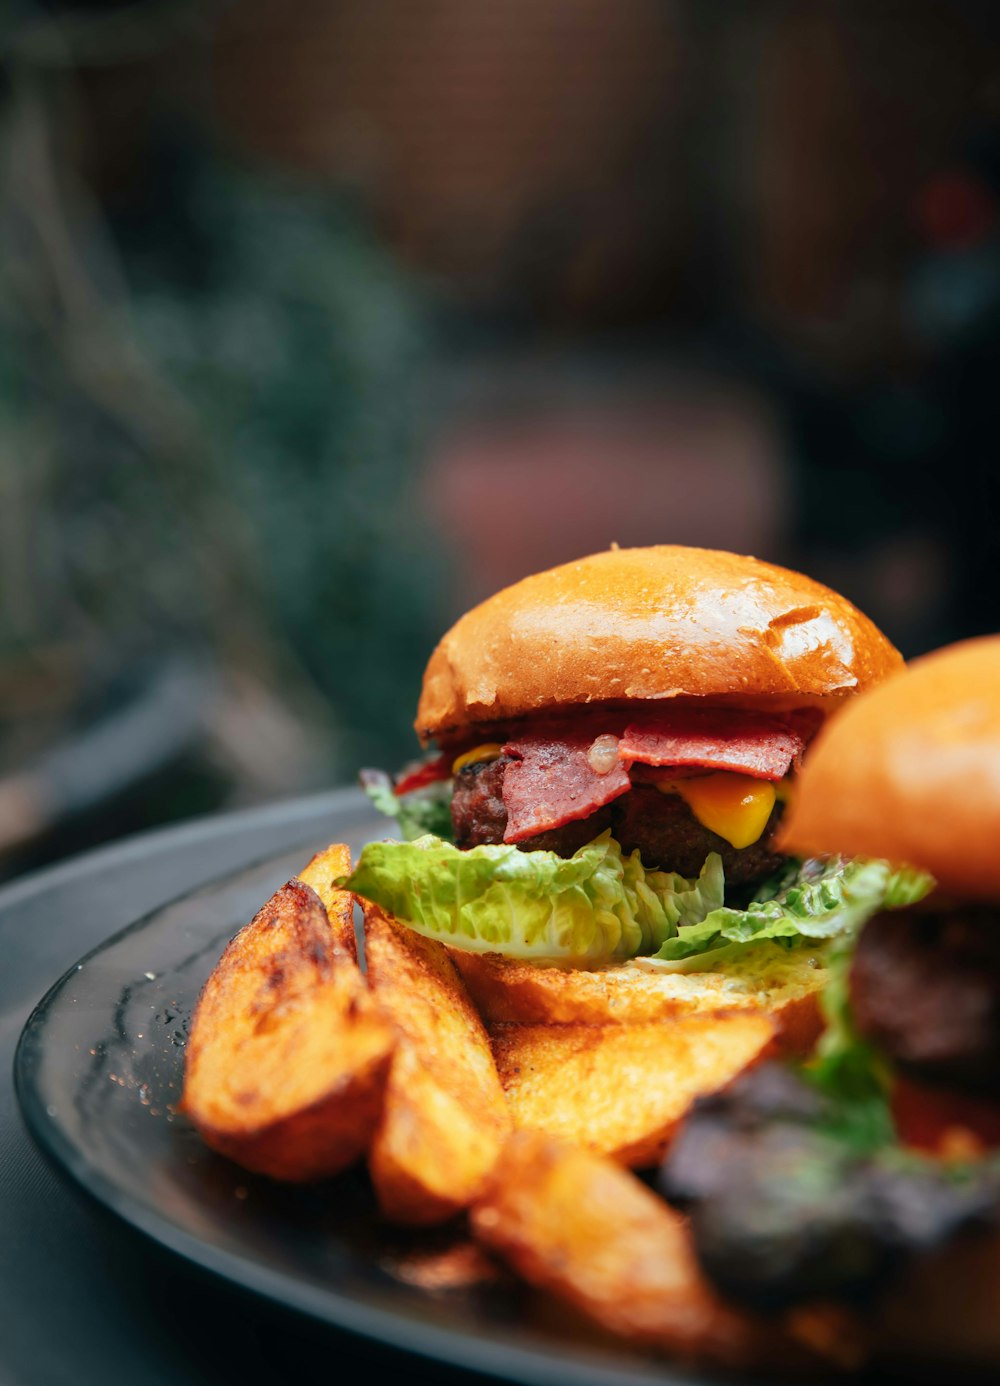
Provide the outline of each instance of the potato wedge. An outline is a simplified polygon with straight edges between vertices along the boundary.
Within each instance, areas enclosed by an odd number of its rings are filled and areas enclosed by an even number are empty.
[[[472,1209],[471,1222],[475,1237],[503,1258],[529,1283],[562,1299],[619,1337],[680,1356],[732,1367],[790,1365],[803,1356],[774,1325],[725,1305],[704,1279],[692,1249],[683,1219],[630,1173],[609,1160],[538,1132],[520,1131],[506,1142],[486,1192]]]
[[[351,867],[350,851],[345,844],[332,844],[312,858],[305,869],[296,877],[315,891],[325,908],[335,944],[357,961],[357,946],[353,919],[354,911],[354,897],[348,892],[336,888],[332,883],[335,878],[349,874]]]
[[[378,1122],[397,1033],[371,998],[357,965],[337,943],[322,901],[309,886],[294,878],[270,899],[251,922],[232,940],[201,993],[188,1042],[182,1108],[208,1145],[247,1168],[280,1180],[307,1181],[335,1174],[365,1152]]]
[[[421,1226],[446,1220],[468,1205],[482,1189],[510,1129],[510,1120],[486,1031],[444,946],[410,932],[373,906],[365,906],[365,944],[369,981],[375,998],[396,1023],[401,1037],[390,1075],[382,1117],[369,1154],[371,1176],[382,1212],[391,1221]]]
[[[823,1027],[817,1001],[829,973],[805,953],[800,968],[764,992],[742,988],[724,973],[670,974],[621,965],[592,970],[543,967],[491,954],[475,954],[450,950],[476,1005],[488,1025],[503,1023],[542,1024],[633,1024],[708,1013],[763,1011],[775,1022],[778,1045],[783,1053],[808,1053]]]
[[[495,1027],[491,1035],[496,1063],[515,1127],[537,1129],[607,1155],[632,1168],[652,1167],[660,1160],[678,1125],[697,1097],[717,1091],[772,1048],[774,1025],[764,1014],[735,1013],[716,1017],[697,1014],[677,1020],[639,1025],[507,1025]]]

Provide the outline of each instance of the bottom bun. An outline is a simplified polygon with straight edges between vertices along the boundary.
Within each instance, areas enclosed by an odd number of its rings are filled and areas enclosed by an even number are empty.
[[[817,1000],[830,974],[815,953],[784,954],[774,950],[777,961],[771,969],[758,974],[752,983],[735,972],[669,973],[631,965],[617,965],[595,970],[540,966],[495,955],[450,950],[476,1006],[488,1025],[503,1023],[544,1024],[632,1024],[673,1019],[693,1015],[752,1011],[766,1014],[774,1024],[780,1053],[801,1055],[810,1051],[823,1027]]]
[[[916,1379],[936,1382],[945,1379],[938,1373],[945,1364],[960,1364],[987,1372],[993,1380],[1000,1367],[1000,1233],[992,1230],[967,1235],[912,1264],[881,1306],[874,1328],[873,1347],[875,1358],[900,1366]]]

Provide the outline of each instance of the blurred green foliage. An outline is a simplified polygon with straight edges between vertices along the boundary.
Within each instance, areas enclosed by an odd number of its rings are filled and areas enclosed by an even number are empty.
[[[418,488],[431,327],[421,296],[342,200],[316,187],[238,167],[173,133],[153,150],[140,182],[108,217],[53,155],[44,102],[15,100],[5,127],[3,199],[0,219],[0,656],[8,681],[51,648],[67,651],[76,681],[175,645],[252,674],[306,724],[316,747],[317,783],[369,761],[393,764],[415,748],[410,724],[422,667],[440,629],[446,562],[433,526],[421,513]]]

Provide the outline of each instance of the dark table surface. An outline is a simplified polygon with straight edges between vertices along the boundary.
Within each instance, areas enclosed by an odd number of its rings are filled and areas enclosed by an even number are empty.
[[[244,866],[301,844],[305,855],[327,841],[323,825],[345,800],[342,792],[170,828],[113,845],[17,881],[0,890],[0,1381],[21,1386],[125,1382],[149,1384],[307,1381],[320,1376],[345,1382],[391,1371],[399,1381],[471,1383],[482,1379],[344,1335],[232,1288],[157,1248],[65,1183],[34,1148],[19,1117],[11,1080],[12,1055],[22,1026],[44,991],[78,958],[108,936],[170,899]]]

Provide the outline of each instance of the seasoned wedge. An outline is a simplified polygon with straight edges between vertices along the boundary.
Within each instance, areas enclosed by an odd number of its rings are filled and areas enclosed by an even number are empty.
[[[778,1047],[785,1053],[808,1053],[822,1028],[817,1000],[829,973],[805,952],[794,970],[789,967],[763,993],[722,972],[671,974],[631,966],[617,965],[595,970],[543,967],[495,955],[455,951],[451,952],[473,999],[486,1023],[563,1024],[633,1024],[705,1013],[763,1011],[776,1025]]]
[[[492,1037],[495,1058],[515,1128],[534,1128],[605,1154],[636,1169],[657,1164],[682,1118],[696,1098],[718,1090],[769,1052],[775,1028],[765,1015],[749,1013],[718,1016],[695,1015],[677,1020],[639,1025],[504,1025],[493,1028]]]
[[[305,1181],[333,1175],[364,1153],[378,1123],[397,1032],[371,998],[356,963],[340,945],[322,901],[311,887],[294,878],[271,898],[252,921],[230,943],[201,993],[187,1047],[183,1108],[208,1145],[248,1168],[280,1180]],[[329,896],[329,913],[350,907]]]
[[[802,1356],[775,1326],[762,1319],[755,1320],[720,1301],[701,1274],[682,1218],[627,1171],[609,1160],[538,1132],[520,1131],[506,1143],[488,1188],[470,1214],[474,1234],[530,1283],[561,1298],[619,1337],[675,1355],[737,1368],[785,1365]]]
[[[445,948],[397,924],[375,907],[365,906],[365,944],[369,981],[375,998],[399,1028],[399,1046],[392,1065],[383,1112],[369,1155],[371,1176],[382,1211],[390,1221],[415,1225],[442,1222],[467,1206],[483,1188],[511,1124],[486,1031]]]
[[[323,851],[315,855],[297,878],[314,890],[326,910],[334,943],[356,961],[357,949],[353,919],[354,896],[333,886],[334,879],[348,874],[351,868],[350,851],[345,844],[332,844]]]

